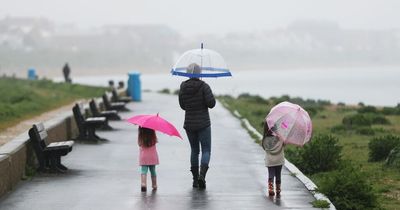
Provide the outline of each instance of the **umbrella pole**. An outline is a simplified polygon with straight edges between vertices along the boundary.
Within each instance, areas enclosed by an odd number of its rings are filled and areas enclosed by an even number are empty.
[[[201,69],[203,69],[203,63],[202,65],[203,61],[203,43],[201,43]]]

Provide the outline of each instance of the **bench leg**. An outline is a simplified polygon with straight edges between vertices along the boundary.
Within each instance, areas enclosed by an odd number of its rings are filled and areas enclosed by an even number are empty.
[[[102,130],[113,130],[113,128],[109,125],[108,120],[106,121],[105,122],[101,127]]]
[[[95,128],[91,127],[93,128],[88,128],[88,132],[89,134],[88,138],[91,140],[97,141],[101,139],[101,138],[96,135],[95,132]]]
[[[65,171],[69,169],[68,168],[62,164],[61,163],[61,157],[58,157],[57,160],[57,166],[56,167],[60,169]]]
[[[59,157],[54,156],[50,158],[50,172],[55,173],[64,173],[65,171],[57,167],[58,159],[61,157]]]

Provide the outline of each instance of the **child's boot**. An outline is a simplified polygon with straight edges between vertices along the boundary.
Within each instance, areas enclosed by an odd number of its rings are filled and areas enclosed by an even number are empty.
[[[275,195],[274,190],[273,181],[272,180],[268,180],[268,195],[270,196],[274,196]]]
[[[209,167],[206,165],[201,165],[200,168],[200,172],[198,180],[198,184],[200,189],[205,189],[206,187],[206,183],[205,179],[206,175],[207,172]]]
[[[198,182],[199,174],[199,167],[197,166],[193,167],[191,167],[191,171],[193,178],[193,182],[192,186],[195,188],[198,188],[199,186]]]
[[[157,176],[152,176],[151,178],[152,182],[152,186],[153,190],[157,190]]]
[[[281,189],[281,184],[279,183],[280,184],[276,183],[276,197],[280,197]]]
[[[147,185],[146,181],[147,183],[147,178],[146,174],[141,174],[141,192],[146,192],[147,190]]]

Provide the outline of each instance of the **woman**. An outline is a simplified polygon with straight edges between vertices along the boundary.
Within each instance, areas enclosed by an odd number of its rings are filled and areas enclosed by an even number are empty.
[[[211,89],[207,83],[199,79],[201,69],[199,65],[194,62],[187,67],[187,72],[193,74],[194,77],[187,80],[181,83],[179,94],[179,102],[180,106],[185,112],[184,128],[186,131],[191,147],[191,170],[193,177],[193,187],[197,188],[198,187],[203,189],[206,188],[206,183],[205,178],[209,165],[211,150],[211,124],[208,109],[214,107],[216,102]],[[199,171],[199,159],[200,147],[201,149],[201,155],[200,174]]]

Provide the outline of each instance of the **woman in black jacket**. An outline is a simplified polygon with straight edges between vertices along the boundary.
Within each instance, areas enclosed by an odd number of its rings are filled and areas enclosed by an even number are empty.
[[[200,76],[201,70],[200,66],[194,63],[188,66],[187,71],[188,73],[192,73],[194,77],[182,82],[179,93],[179,102],[180,106],[185,112],[184,128],[186,131],[191,147],[191,170],[193,177],[193,187],[206,188],[205,178],[209,165],[211,150],[211,124],[208,109],[214,107],[216,102],[211,89],[208,84],[198,78]],[[199,171],[199,159],[200,147],[202,155],[201,154],[200,174]]]

